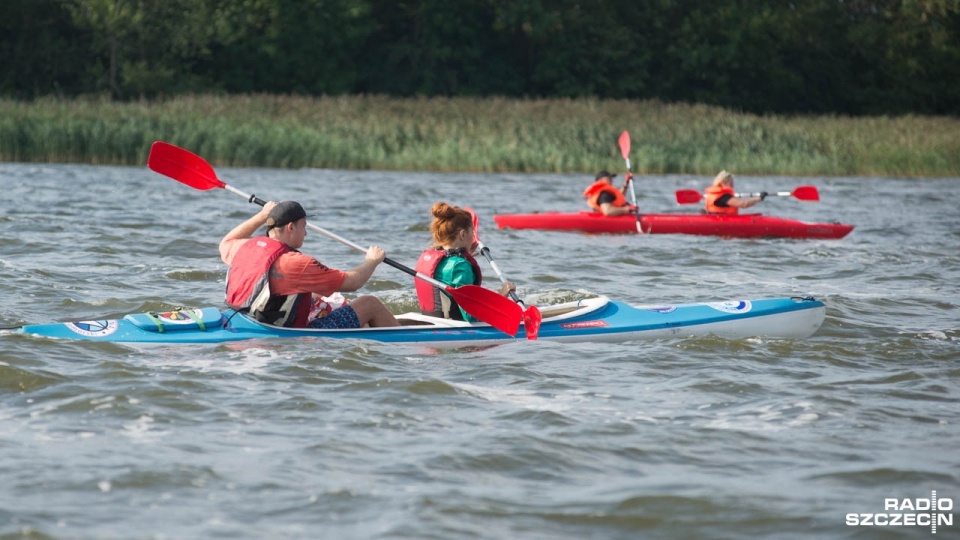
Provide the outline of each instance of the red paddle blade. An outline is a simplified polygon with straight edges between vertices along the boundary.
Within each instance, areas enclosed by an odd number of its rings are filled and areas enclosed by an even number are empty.
[[[523,315],[522,308],[517,304],[494,291],[475,285],[466,285],[455,288],[448,285],[445,289],[463,310],[484,322],[511,336],[516,336]]]
[[[531,306],[523,311],[523,322],[527,339],[530,340],[535,340],[537,339],[542,320],[542,315],[539,309],[535,306]]]
[[[536,340],[542,318],[542,316],[536,306],[532,306],[521,312],[521,316],[516,319],[516,327],[509,320],[504,322],[505,325],[510,325],[503,328],[489,321],[484,321],[513,336],[518,330],[521,317],[526,328],[526,335],[528,340]],[[479,238],[479,219],[477,214],[469,207],[463,208],[470,213],[473,219],[473,245],[476,246],[482,245]],[[484,254],[488,259],[492,266],[494,264],[488,250],[484,249]],[[502,303],[503,296],[496,294],[497,303]],[[514,301],[519,302],[515,294],[511,293]],[[480,287],[481,290],[488,292],[488,290]],[[519,307],[519,304],[514,303],[513,305]],[[478,315],[471,313],[479,319]],[[458,299],[458,304],[462,305]],[[515,311],[512,307],[510,311]]]
[[[691,189],[682,189],[676,191],[676,199],[679,204],[688,204],[699,203],[702,199],[701,193],[695,190]]]
[[[155,172],[169,177],[198,190],[208,190],[214,188],[223,188],[227,185],[218,179],[211,165],[202,158],[187,150],[162,141],[157,141],[152,145],[148,160],[148,167]]]
[[[473,246],[479,246],[480,242],[479,235],[479,219],[477,214],[469,207],[464,207],[464,210],[470,213],[472,217],[473,225]]]
[[[631,144],[629,133],[625,129],[620,136],[618,142],[621,152],[622,157],[626,160],[629,159],[630,148]]]
[[[816,187],[807,185],[809,186],[798,186],[792,193],[793,197],[805,201],[818,201],[820,200],[818,191]]]

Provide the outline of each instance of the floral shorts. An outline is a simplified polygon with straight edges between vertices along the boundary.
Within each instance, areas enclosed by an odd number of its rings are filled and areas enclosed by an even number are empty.
[[[340,328],[358,328],[361,326],[355,310],[348,304],[329,313],[326,316],[314,319],[307,324],[311,328],[337,329]]]

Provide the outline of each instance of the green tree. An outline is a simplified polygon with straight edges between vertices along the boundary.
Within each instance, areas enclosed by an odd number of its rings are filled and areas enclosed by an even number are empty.
[[[637,93],[642,86],[643,65],[649,55],[642,49],[643,36],[636,34],[627,22],[633,12],[632,4],[624,0],[591,3],[588,9],[576,0],[466,0],[455,2],[432,0],[414,0],[400,3],[387,0],[371,0],[371,16],[376,19],[375,42],[369,43],[364,56],[371,60],[362,84],[366,91],[406,95],[469,95],[626,97]]]
[[[523,87],[516,78],[511,62],[511,52],[492,27],[495,14],[490,0],[464,0],[456,2],[437,0],[413,0],[402,2],[387,0],[369,0],[369,12],[374,24],[373,32],[361,52],[362,78],[358,86],[361,92],[401,95],[480,95],[521,92]]]
[[[608,1],[588,5],[575,0],[530,0],[526,2],[498,2],[497,27],[507,35],[522,62],[517,66],[525,81],[525,93],[541,96],[563,96],[572,97],[591,96],[621,98],[639,95],[644,86],[644,77],[652,51],[644,47],[646,36],[631,22],[635,17],[636,9],[632,2]]]
[[[82,38],[81,32],[74,26],[70,15],[61,0],[5,0],[0,3],[0,95],[24,98],[30,98],[47,95],[72,95],[85,90],[76,67],[85,64],[86,59],[76,45]]]
[[[161,2],[142,0],[65,0],[77,25],[90,36],[89,43],[94,61],[83,66],[90,90],[105,91],[116,98],[147,97],[163,94],[214,90],[223,87],[217,73],[208,71],[207,67],[216,62],[215,53],[244,40],[262,29],[258,26],[278,0],[165,0]],[[247,70],[256,70],[259,66],[246,64]]]
[[[0,94],[17,97],[102,93],[121,100],[193,92],[333,94],[378,93],[401,96],[502,95],[506,96],[636,98],[706,103],[754,112],[879,114],[914,113],[960,114],[960,4],[960,0],[730,0],[719,2],[683,0],[457,0],[5,0],[0,7]]]
[[[358,53],[373,30],[366,3],[349,0],[247,0],[243,2],[221,1],[216,12],[216,18],[229,32],[220,35],[210,52],[196,68],[198,74],[205,74],[227,92],[261,92],[311,94],[315,95],[351,93],[356,88],[360,63],[366,61]]]
[[[846,16],[852,21],[849,38],[855,61],[853,68],[857,76],[857,86],[852,92],[856,105],[855,113],[886,113],[921,112],[945,114],[960,112],[960,90],[955,82],[960,79],[960,0],[862,0],[846,6]]]

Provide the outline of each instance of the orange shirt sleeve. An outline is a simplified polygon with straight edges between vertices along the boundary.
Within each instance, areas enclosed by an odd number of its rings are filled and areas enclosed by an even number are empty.
[[[328,296],[339,290],[347,276],[345,272],[327,267],[312,257],[296,252],[288,252],[280,256],[274,264],[269,277],[272,294],[284,295],[309,292],[324,296]]]

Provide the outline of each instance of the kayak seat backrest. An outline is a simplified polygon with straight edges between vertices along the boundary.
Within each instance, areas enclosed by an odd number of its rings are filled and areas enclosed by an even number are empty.
[[[223,323],[223,318],[219,309],[215,307],[209,307],[198,309],[183,309],[165,312],[151,312],[125,315],[124,319],[144,330],[161,333],[188,330],[198,330],[205,331],[221,327]]]

